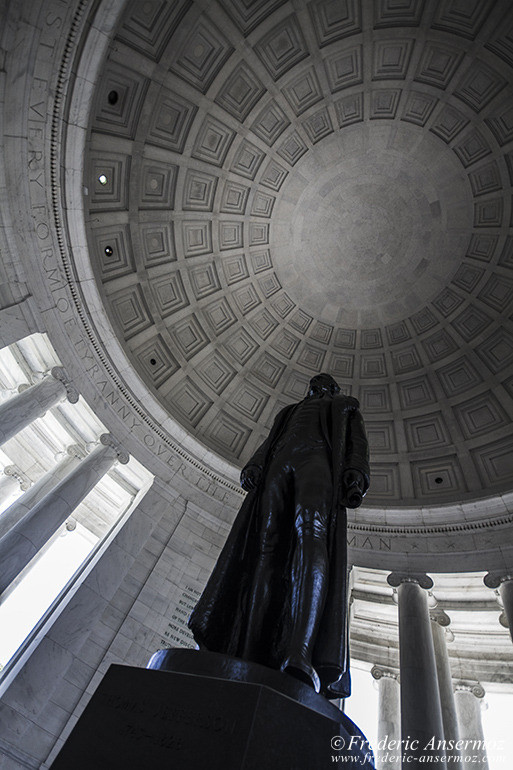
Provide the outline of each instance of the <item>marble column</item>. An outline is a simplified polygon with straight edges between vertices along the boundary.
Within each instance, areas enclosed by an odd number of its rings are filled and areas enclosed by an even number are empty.
[[[0,539],[0,594],[4,591],[74,510],[116,461],[127,463],[130,457],[110,434],[102,434],[99,445],[40,500]]]
[[[0,516],[0,539],[8,532],[38,503],[77,465],[86,454],[78,445],[72,445],[59,455],[59,463],[34,484],[20,497],[11,504]]]
[[[513,569],[501,572],[489,572],[484,578],[484,582],[487,587],[493,589],[499,588],[500,596],[503,604],[505,616],[512,640],[513,640]]]
[[[433,587],[433,580],[425,574],[415,573],[392,573],[387,579],[390,585],[398,589],[400,674],[401,682],[401,735],[406,763],[409,767],[424,766],[425,761],[443,763],[445,754],[443,747],[444,735],[434,647],[430,624],[426,589]]]
[[[370,673],[378,683],[379,696],[378,701],[378,744],[375,750],[376,768],[393,768],[399,770],[401,763],[397,758],[402,753],[398,749],[401,736],[400,707],[400,688],[398,674],[379,666],[374,666]]]
[[[458,722],[455,703],[452,676],[447,646],[445,630],[450,624],[450,617],[442,610],[437,608],[430,611],[430,616],[440,696],[442,717],[446,747],[447,761],[458,764],[460,760],[460,752],[456,747],[459,736]]]
[[[36,419],[44,415],[46,411],[67,397],[71,403],[76,403],[78,399],[78,393],[70,384],[64,369],[60,367],[53,367],[49,376],[45,377],[42,381],[23,390],[15,396],[0,404],[0,446],[26,427]]]
[[[457,684],[455,688],[455,700],[458,717],[460,737],[465,743],[461,751],[463,762],[459,766],[466,770],[472,770],[478,767],[483,770],[489,770],[485,741],[483,731],[481,715],[481,704],[486,692],[480,684],[469,685],[463,684]]]

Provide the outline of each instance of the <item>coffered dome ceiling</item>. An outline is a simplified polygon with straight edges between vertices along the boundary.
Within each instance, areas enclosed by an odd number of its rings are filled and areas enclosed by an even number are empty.
[[[362,404],[372,450],[373,481],[369,504],[435,503],[474,498],[511,488],[513,461],[513,254],[511,191],[513,172],[513,13],[508,2],[488,0],[406,2],[238,0],[203,2],[149,0],[130,3],[109,49],[91,118],[85,184],[89,247],[106,312],[137,371],[168,412],[202,443],[232,463],[242,464],[262,440],[280,406],[303,397],[310,377],[327,370]]]

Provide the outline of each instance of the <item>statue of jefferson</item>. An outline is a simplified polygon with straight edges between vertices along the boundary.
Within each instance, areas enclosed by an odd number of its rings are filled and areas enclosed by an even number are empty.
[[[190,618],[189,625],[200,647],[230,655],[279,669],[307,683],[331,698],[345,697],[351,693],[348,662],[346,507],[355,508],[360,505],[369,485],[368,445],[357,399],[340,394],[340,387],[329,374],[320,374],[311,379],[307,396],[298,403],[287,406],[278,413],[269,435],[241,472],[241,485],[248,492],[209,581]]]

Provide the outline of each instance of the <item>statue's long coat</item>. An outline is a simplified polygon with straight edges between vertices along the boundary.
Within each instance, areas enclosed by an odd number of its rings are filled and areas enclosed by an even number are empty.
[[[347,603],[347,549],[346,542],[347,520],[340,477],[345,469],[354,469],[363,473],[368,487],[368,446],[357,399],[338,395],[331,398],[331,408],[321,429],[331,450],[333,484],[328,548],[329,560],[328,593],[313,656],[313,663],[319,674],[324,692],[335,698],[350,694]],[[251,587],[258,553],[259,531],[262,514],[259,505],[260,497],[258,489],[247,494],[208,583],[189,620],[189,625],[200,647],[241,658],[245,637],[252,630],[246,628],[247,594]],[[279,577],[271,590],[272,600],[265,627],[269,630],[269,646],[264,663],[278,669],[287,653],[287,639],[291,623],[289,610],[293,579],[292,562],[296,537],[293,512],[280,525],[282,536],[275,558],[280,560]],[[297,404],[283,408],[278,414],[268,437],[246,465],[258,465],[262,470],[262,484],[266,484],[266,470],[275,443],[286,427],[289,418]],[[290,510],[294,511],[295,501],[290,500]]]

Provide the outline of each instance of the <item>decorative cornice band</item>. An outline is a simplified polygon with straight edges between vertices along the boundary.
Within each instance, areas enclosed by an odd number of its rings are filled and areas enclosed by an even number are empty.
[[[464,522],[457,524],[415,527],[409,526],[402,527],[398,526],[375,525],[369,524],[364,525],[348,523],[348,531],[385,536],[396,535],[419,535],[424,536],[428,535],[445,534],[454,532],[475,531],[473,530],[493,528],[500,526],[507,526],[513,524],[513,513],[507,515],[483,521],[468,522]]]

